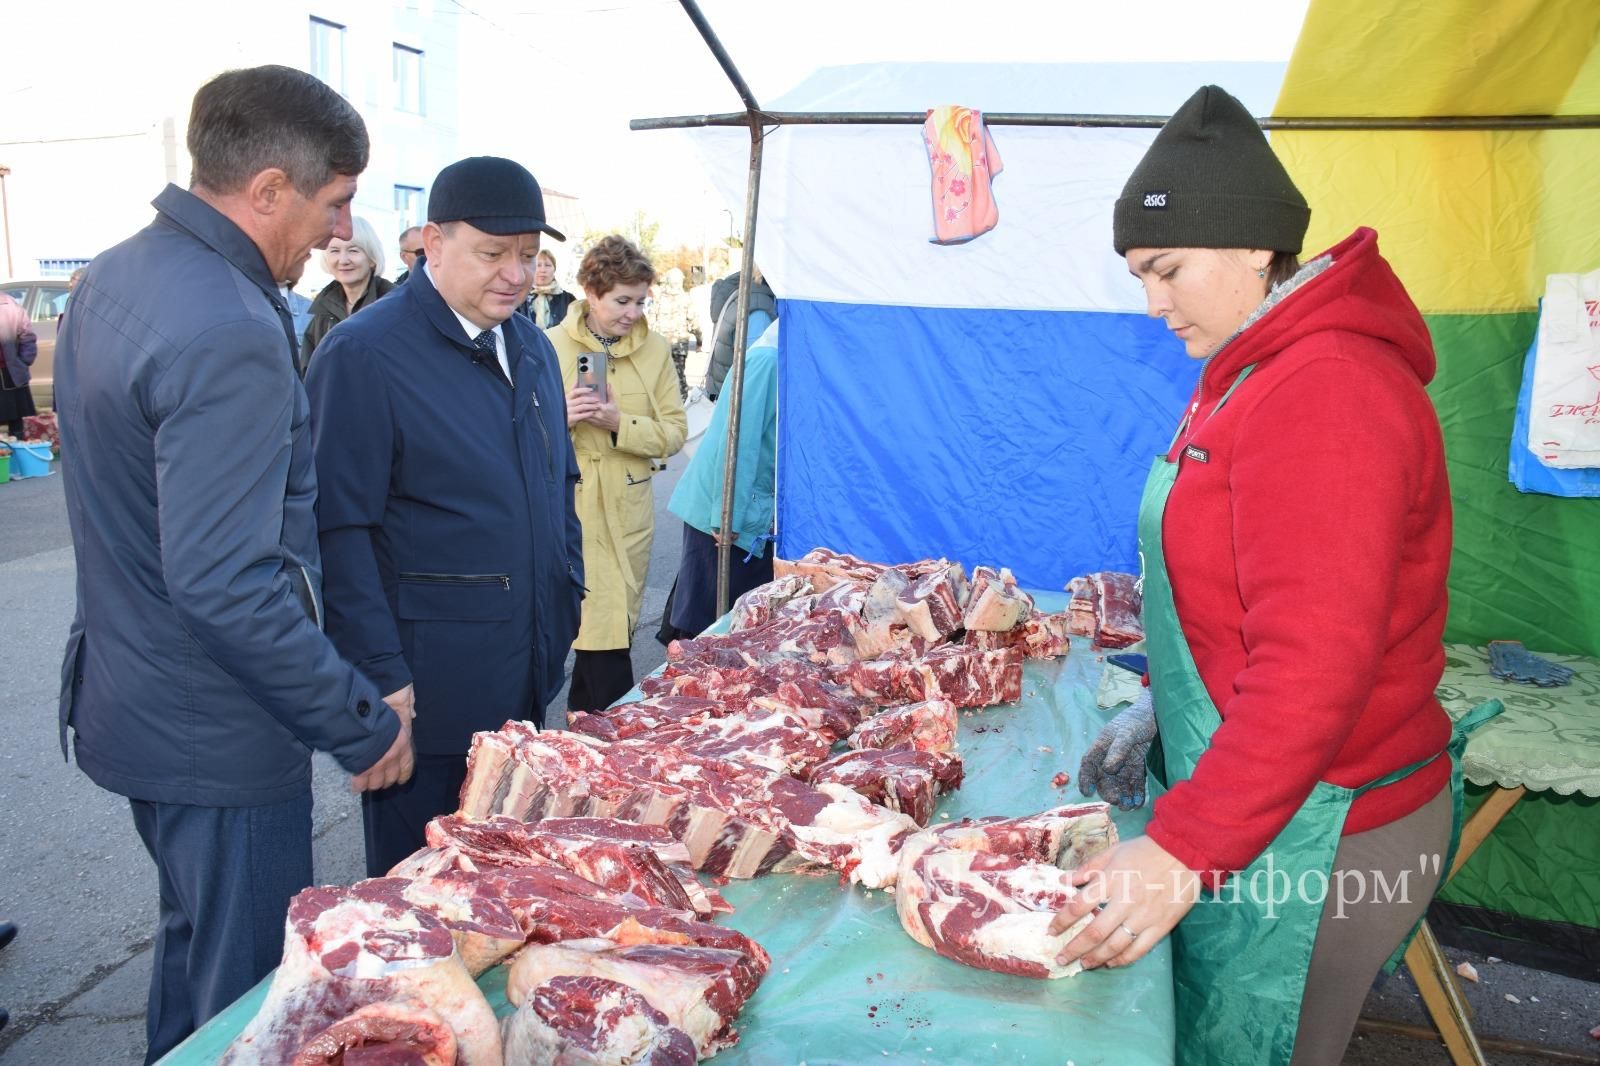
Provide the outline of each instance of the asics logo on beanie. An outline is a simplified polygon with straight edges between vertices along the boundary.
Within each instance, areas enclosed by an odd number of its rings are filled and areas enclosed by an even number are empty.
[[[1143,207],[1150,209],[1165,209],[1167,206],[1168,191],[1161,191],[1159,192],[1145,192],[1143,200]]]

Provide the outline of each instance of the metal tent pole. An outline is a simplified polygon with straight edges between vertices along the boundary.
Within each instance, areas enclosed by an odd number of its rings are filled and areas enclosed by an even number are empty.
[[[747,343],[750,289],[754,265],[754,250],[764,138],[764,118],[754,95],[694,0],[680,0],[681,5],[703,38],[746,107],[738,122],[728,124],[748,126],[751,140],[741,270],[736,299],[733,361],[723,388],[730,391],[723,475],[721,518],[718,529],[718,550],[716,607],[718,618],[729,610],[730,563],[733,544],[729,534],[731,529],[740,427],[745,354]]]
[[[1266,130],[1367,131],[1459,131],[1578,130],[1600,128],[1600,115],[1351,117],[1269,117],[1256,120]],[[984,112],[986,126],[1078,127],[1083,128],[1160,128],[1167,120],[1167,116],[1139,115],[1023,113]],[[762,112],[766,125],[843,125],[888,124],[920,125],[927,119],[923,112]],[[636,119],[629,122],[632,130],[674,129],[746,125],[748,112],[725,113]]]

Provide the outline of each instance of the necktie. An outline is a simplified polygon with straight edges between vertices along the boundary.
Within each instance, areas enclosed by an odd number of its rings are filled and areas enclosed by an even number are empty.
[[[473,340],[473,345],[493,372],[500,374],[509,385],[510,379],[505,368],[500,362],[497,350],[495,334],[492,330],[483,330]]]

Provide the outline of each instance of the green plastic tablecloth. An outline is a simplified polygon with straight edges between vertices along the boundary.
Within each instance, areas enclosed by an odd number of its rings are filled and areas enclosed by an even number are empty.
[[[951,962],[911,941],[898,924],[892,893],[840,886],[836,874],[771,875],[721,886],[736,912],[718,919],[759,941],[772,956],[772,969],[737,1021],[740,1043],[716,1056],[717,1063],[775,1066],[875,1063],[1023,1063],[1148,1066],[1173,1062],[1175,1033],[1170,950],[1166,940],[1133,966],[1050,981],[991,973]],[[1075,782],[1057,789],[1051,779],[1064,770],[1075,778],[1081,754],[1113,712],[1095,703],[1105,666],[1100,655],[1076,638],[1071,653],[1059,661],[1027,661],[1020,702],[961,715],[959,742],[967,773],[962,789],[941,799],[935,818],[1033,813],[1062,803],[1082,801]],[[162,1060],[168,1066],[212,1063],[256,1012],[265,993],[265,981]],[[498,1013],[507,1014],[502,966],[478,981]],[[1112,812],[1124,839],[1141,833],[1149,812]],[[1064,594],[1034,593],[1042,611],[1064,610]]]
[[[1499,680],[1490,674],[1487,648],[1464,644],[1448,644],[1445,672],[1438,690],[1439,699],[1453,716],[1459,717],[1478,704],[1495,697],[1506,705],[1503,713],[1473,733],[1463,757],[1463,775],[1476,785],[1512,788],[1525,785],[1530,791],[1553,791],[1563,796],[1578,792],[1590,797],[1600,797],[1600,660],[1581,656],[1540,652],[1543,657],[1574,669],[1570,685],[1548,688]]]

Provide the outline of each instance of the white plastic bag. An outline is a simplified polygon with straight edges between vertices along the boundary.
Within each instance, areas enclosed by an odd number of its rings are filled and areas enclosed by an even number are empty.
[[[1528,446],[1544,465],[1557,468],[1600,467],[1600,269],[1586,274],[1549,275],[1538,328],[1538,345],[1529,415]]]

